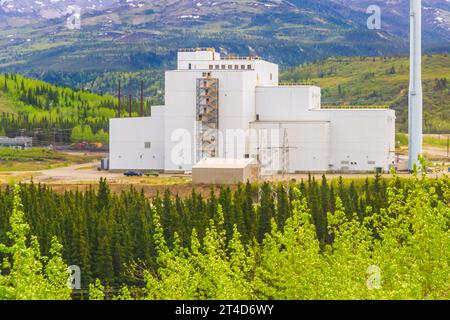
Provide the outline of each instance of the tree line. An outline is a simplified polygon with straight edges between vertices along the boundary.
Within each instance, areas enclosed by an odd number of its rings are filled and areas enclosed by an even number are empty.
[[[0,274],[0,298],[25,299],[69,299],[70,292],[65,285],[68,274],[64,267],[68,252],[72,252],[71,262],[77,253],[87,259],[81,266],[84,271],[89,262],[94,269],[86,291],[90,299],[298,299],[448,299],[450,188],[449,177],[430,179],[425,177],[406,179],[395,177],[380,189],[373,180],[368,182],[371,201],[367,202],[363,216],[347,207],[337,191],[325,216],[325,234],[321,233],[313,202],[308,194],[324,195],[329,188],[321,188],[326,182],[315,184],[313,179],[303,184],[290,184],[288,190],[280,192],[282,185],[240,186],[234,193],[229,208],[246,202],[239,199],[239,192],[247,193],[246,188],[253,189],[252,198],[259,197],[253,204],[254,230],[245,229],[245,218],[240,228],[238,215],[229,215],[234,210],[226,208],[227,187],[220,194],[205,201],[198,195],[185,199],[162,197],[146,201],[142,193],[132,190],[117,196],[112,195],[103,180],[98,192],[67,192],[60,196],[41,186],[24,186],[9,189],[2,193],[2,203],[11,213],[6,227],[9,231],[0,241],[0,252],[5,259]],[[131,283],[123,280],[114,287],[110,279],[94,279],[97,266],[112,273],[121,255],[141,254],[143,259],[130,264],[128,272],[134,276],[137,282]],[[48,202],[64,205],[63,211],[52,210],[51,217],[44,218],[36,211],[32,214],[26,212],[38,208],[43,194]],[[179,206],[204,213],[179,222],[170,219]],[[359,201],[349,201],[356,206],[367,197],[364,183],[355,185]],[[284,222],[279,224],[284,205],[283,196],[288,199],[288,213]],[[110,209],[116,205],[126,212],[123,216]],[[349,185],[343,182],[348,202],[351,198]],[[40,235],[33,225],[48,226]],[[91,244],[95,254],[90,261],[88,252]],[[270,216],[274,209],[267,228],[264,216]],[[69,241],[60,236],[65,233],[73,238]],[[186,225],[192,228],[185,236]],[[140,215],[132,219],[127,223],[129,216]],[[142,200],[146,207],[137,206]],[[32,199],[38,202],[33,209]],[[378,201],[386,201],[381,208]],[[48,259],[40,251],[50,254]],[[202,215],[208,216],[205,224]],[[268,197],[267,189],[273,190]],[[233,221],[230,234],[229,225]]]
[[[285,223],[293,214],[292,202],[298,198],[293,190],[298,189],[303,196],[310,211],[317,238],[321,248],[332,243],[333,238],[328,231],[329,225],[328,214],[336,211],[336,198],[341,199],[343,210],[361,221],[373,212],[377,212],[387,207],[388,199],[387,181],[377,176],[372,179],[349,181],[342,179],[335,181],[317,180],[313,177],[300,183],[255,185],[250,183],[238,185],[234,191],[229,187],[223,187],[217,192],[212,189],[209,197],[205,198],[193,189],[188,197],[182,198],[167,191],[151,199],[147,198],[144,193],[133,188],[119,194],[111,193],[106,181],[102,180],[97,191],[93,189],[85,191],[68,191],[61,194],[54,193],[48,186],[31,184],[21,186],[21,194],[26,220],[30,224],[31,234],[38,236],[42,252],[49,252],[53,237],[57,238],[64,248],[63,253],[64,260],[71,265],[82,267],[84,287],[98,277],[112,288],[122,284],[143,285],[142,279],[138,280],[127,268],[132,262],[139,263],[153,270],[157,267],[157,245],[154,240],[155,227],[154,223],[155,213],[160,217],[164,238],[171,249],[177,240],[182,247],[190,248],[192,232],[194,228],[200,240],[206,236],[210,220],[217,222],[219,207],[224,217],[223,226],[227,243],[232,239],[234,228],[239,232],[243,244],[262,243],[266,235],[271,232],[273,220],[279,229],[283,230]],[[0,243],[8,242],[7,233],[14,192],[8,187],[0,193]],[[444,197],[444,186],[449,180],[434,182],[440,200]],[[406,181],[398,180],[402,186]]]

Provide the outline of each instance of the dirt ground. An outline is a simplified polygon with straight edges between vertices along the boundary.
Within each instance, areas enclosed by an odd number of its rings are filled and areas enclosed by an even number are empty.
[[[78,190],[82,191],[90,188],[97,189],[99,180],[102,178],[106,179],[112,191],[118,193],[128,190],[133,187],[139,191],[143,189],[145,194],[150,197],[164,193],[168,188],[173,194],[177,194],[182,197],[186,197],[191,193],[193,188],[198,192],[205,196],[209,195],[211,191],[211,186],[203,185],[193,185],[191,177],[187,175],[174,175],[164,174],[157,177],[126,177],[121,173],[114,173],[106,171],[98,171],[98,162],[92,162],[47,170],[28,172],[14,172],[0,173],[0,185],[19,183],[40,183],[50,186],[57,192],[62,192],[72,190]]]
[[[430,160],[433,161],[443,162],[450,163],[450,158],[448,153],[447,152],[447,148],[441,147],[437,147],[426,145],[424,145],[423,150],[425,157]],[[407,156],[408,152],[408,147],[403,147],[399,150],[398,151],[398,155],[403,156]]]
[[[47,170],[28,172],[4,172],[0,173],[0,185],[19,183],[42,183],[50,186],[57,192],[62,192],[70,190],[84,190],[90,188],[96,189],[101,178],[105,178],[113,192],[121,192],[130,189],[132,186],[139,190],[143,189],[145,194],[150,197],[169,189],[172,193],[185,197],[191,193],[193,188],[198,192],[205,196],[209,196],[211,190],[211,186],[205,185],[193,185],[191,176],[187,175],[177,175],[163,174],[158,177],[126,177],[121,173],[116,173],[104,171],[98,171],[99,161],[94,162],[74,165]],[[262,177],[263,181],[281,182],[284,181],[299,181],[308,179],[308,174],[288,174]],[[340,177],[356,179],[360,178],[373,177],[373,173],[367,174],[327,174],[327,179],[336,179]],[[428,148],[424,151],[430,152],[437,156],[445,156],[446,150],[435,148]],[[436,176],[449,173],[444,170],[439,173],[433,173],[429,176]],[[318,179],[322,178],[322,174],[313,174]],[[399,173],[400,176],[410,176],[406,173]],[[399,155],[404,162],[406,156]],[[387,178],[391,175],[383,175]],[[237,186],[232,186],[233,190]]]

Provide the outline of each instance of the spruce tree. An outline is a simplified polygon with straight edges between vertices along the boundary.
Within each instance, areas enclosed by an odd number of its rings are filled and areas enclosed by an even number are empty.
[[[253,192],[251,183],[247,182],[245,186],[243,204],[243,216],[245,228],[245,232],[247,235],[247,239],[250,240],[254,239],[256,236],[256,227],[257,223],[256,214],[254,207]]]
[[[275,208],[274,199],[272,193],[272,189],[269,183],[266,182],[262,184],[260,194],[260,204],[258,208],[258,222],[257,241],[262,242],[266,234],[271,231],[271,227],[272,219],[275,218]]]
[[[229,187],[222,187],[220,191],[219,199],[219,203],[222,209],[223,216],[224,220],[224,226],[226,234],[227,240],[231,239],[234,225],[237,223],[234,219],[235,215],[233,215],[232,208],[232,202],[231,191]]]
[[[286,190],[286,188],[283,184],[279,184],[277,188],[276,194],[277,196],[277,205],[276,216],[278,228],[282,230],[284,225],[290,214],[289,201],[288,194]]]
[[[109,186],[108,186],[106,178],[100,178],[99,186],[99,190],[97,194],[97,211],[100,212],[107,207],[109,203],[110,193]]]

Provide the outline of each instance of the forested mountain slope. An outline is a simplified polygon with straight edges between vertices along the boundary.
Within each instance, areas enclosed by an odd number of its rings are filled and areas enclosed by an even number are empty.
[[[106,142],[105,136],[108,131],[109,119],[117,115],[117,104],[116,99],[109,95],[102,96],[85,91],[77,91],[67,88],[51,85],[45,82],[28,78],[15,74],[0,74],[0,135],[16,136],[21,135],[27,135],[35,137],[35,143],[39,141],[46,144],[55,143],[66,143],[71,142],[72,129],[81,125],[92,137],[96,134],[102,137],[102,142]]]
[[[304,82],[322,87],[322,97],[323,105],[345,106],[385,105],[397,110],[397,126],[399,131],[407,132],[407,114],[409,79],[409,59],[405,57],[368,58],[363,57],[359,58],[332,58],[314,63],[310,63],[282,72],[281,82]],[[424,109],[424,129],[426,133],[450,132],[450,55],[428,55],[423,57]]]
[[[42,0],[38,2],[27,0],[4,0],[3,10],[0,14],[0,69],[22,73],[45,71],[134,71],[171,65],[177,49],[181,47],[213,46],[228,52],[243,55],[255,54],[283,65],[293,66],[305,61],[332,56],[380,55],[406,53],[408,49],[408,0],[403,0],[384,4],[377,2],[383,10],[381,30],[369,30],[366,23],[369,16],[365,11],[369,4],[358,5],[339,0],[230,0],[224,1],[156,0],[68,0],[60,1]],[[424,18],[431,23],[424,23],[424,45],[426,50],[447,51],[450,35],[446,27],[449,20],[448,5],[439,5],[432,0],[424,2],[429,10],[424,11]],[[67,26],[67,19],[70,15],[68,5],[78,5],[81,9],[80,29],[71,30]]]

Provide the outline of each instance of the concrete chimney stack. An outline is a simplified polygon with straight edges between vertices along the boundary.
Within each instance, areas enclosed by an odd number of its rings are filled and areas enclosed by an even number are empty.
[[[419,168],[418,158],[423,153],[423,101],[421,67],[422,61],[422,40],[421,42],[422,24],[422,0],[410,0],[410,76],[409,99],[409,169],[413,170],[416,163]]]

